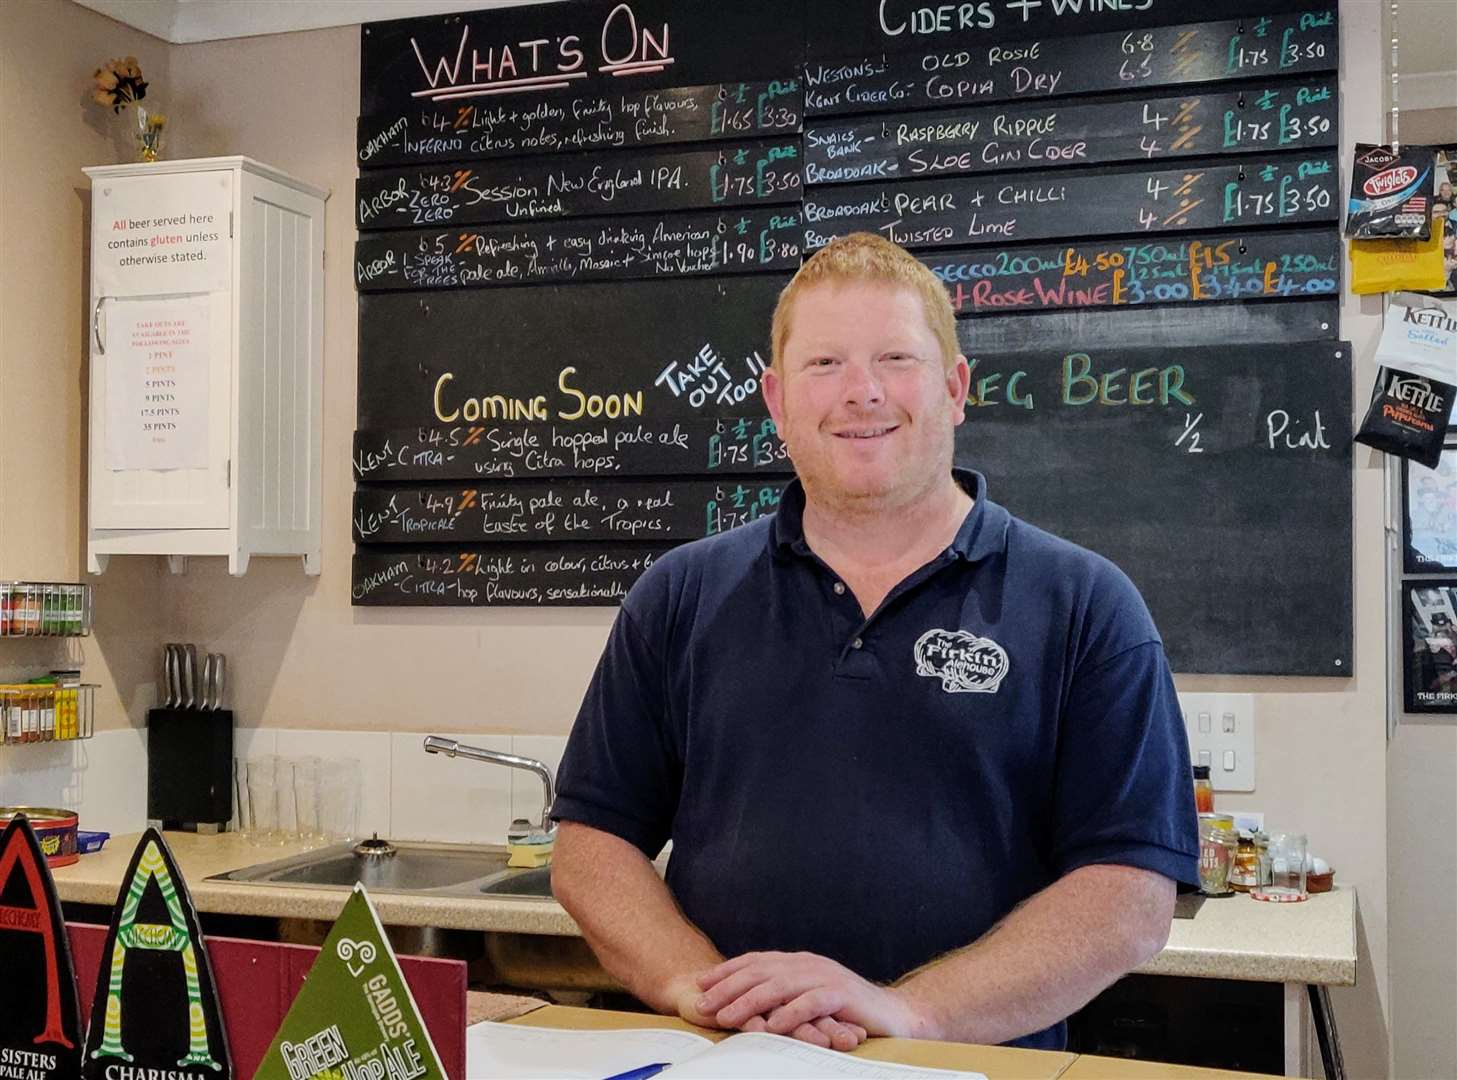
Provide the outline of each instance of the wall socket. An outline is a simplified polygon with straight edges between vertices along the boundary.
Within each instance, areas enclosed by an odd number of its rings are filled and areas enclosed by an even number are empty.
[[[1188,736],[1192,764],[1209,766],[1212,786],[1217,791],[1255,791],[1255,775],[1254,695],[1249,694],[1182,693],[1178,695]]]

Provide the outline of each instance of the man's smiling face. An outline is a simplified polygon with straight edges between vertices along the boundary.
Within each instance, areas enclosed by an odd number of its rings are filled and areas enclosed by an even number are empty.
[[[948,480],[953,454],[953,428],[962,422],[970,374],[964,356],[947,366],[918,294],[908,287],[873,281],[831,282],[813,285],[796,298],[780,369],[764,373],[764,397],[810,499],[825,507],[858,512],[892,510],[912,503]]]

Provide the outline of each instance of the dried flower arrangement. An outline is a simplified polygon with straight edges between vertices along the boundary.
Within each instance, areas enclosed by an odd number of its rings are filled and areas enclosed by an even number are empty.
[[[136,140],[138,157],[143,162],[153,162],[158,160],[167,119],[165,115],[148,109],[139,104],[146,96],[148,84],[143,78],[136,57],[128,57],[110,60],[94,72],[92,96],[95,103],[111,108],[116,115],[129,108],[134,108],[135,124],[132,129]]]
[[[111,107],[116,113],[145,97],[148,84],[143,78],[136,58],[129,56],[122,59],[111,59],[94,73],[93,99],[99,104]]]

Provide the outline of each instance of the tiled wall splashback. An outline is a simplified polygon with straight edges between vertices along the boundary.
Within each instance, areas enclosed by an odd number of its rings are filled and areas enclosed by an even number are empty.
[[[517,769],[424,753],[422,745],[426,732],[335,731],[240,727],[235,733],[235,754],[243,759],[273,752],[286,757],[355,758],[361,762],[362,787],[359,820],[361,835],[374,833],[394,839],[501,844],[513,817],[540,820],[544,792],[537,776]],[[77,809],[83,829],[101,829],[117,834],[139,831],[146,825],[146,731],[128,729],[101,733],[89,741],[23,747],[0,757],[0,805],[38,805]],[[555,776],[566,741],[565,736],[465,735],[461,742],[542,760]]]
[[[146,825],[146,732],[129,728],[102,732],[87,740],[7,747],[0,755],[0,805],[23,805],[77,810],[81,829],[107,831],[117,834],[140,831]]]
[[[422,745],[426,732],[370,732],[263,728],[239,730],[235,736],[235,751],[241,758],[273,753],[286,757],[313,755],[322,758],[356,758],[361,762],[362,788],[359,823],[361,835],[377,834],[393,839],[469,843],[504,843],[507,827],[514,817],[540,820],[544,792],[537,776],[520,770],[464,759],[424,753]],[[462,743],[543,760],[555,777],[567,737],[563,736],[464,735]]]

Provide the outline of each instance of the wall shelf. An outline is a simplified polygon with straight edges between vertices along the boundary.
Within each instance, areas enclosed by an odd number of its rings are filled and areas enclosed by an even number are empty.
[[[22,581],[0,581],[0,637],[80,637],[89,635],[92,628],[92,605],[91,586],[79,583]]]

